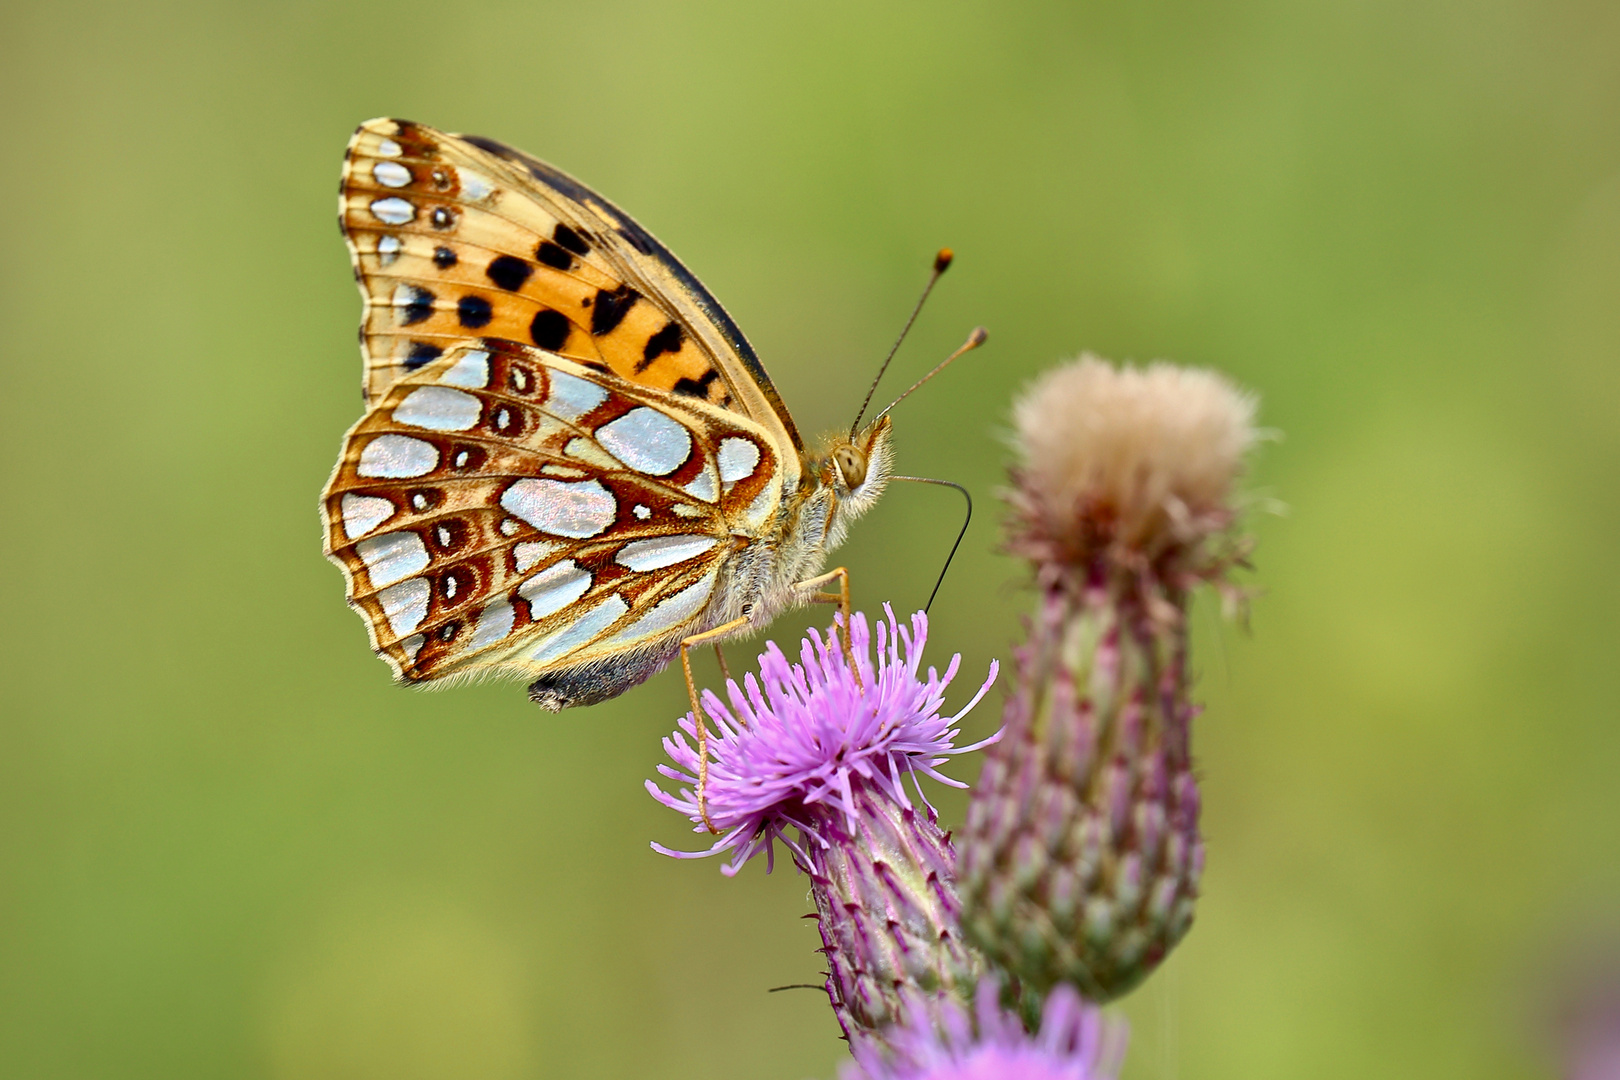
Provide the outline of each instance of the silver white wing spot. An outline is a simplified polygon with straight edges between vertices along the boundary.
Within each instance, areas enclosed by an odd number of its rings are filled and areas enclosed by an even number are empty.
[[[469,350],[437,380],[442,384],[470,389],[486,388],[489,380],[489,353],[484,350]]]
[[[542,664],[559,659],[590,641],[626,613],[629,609],[628,605],[618,594],[611,594],[591,609],[541,643],[532,654],[532,661]]]
[[[686,561],[714,548],[718,542],[717,537],[691,534],[677,534],[629,542],[615,555],[615,562],[637,572],[645,572],[670,566]]]
[[[362,540],[355,547],[356,553],[366,565],[373,587],[380,588],[416,574],[427,568],[431,559],[426,548],[419,536],[413,532],[390,532]]]
[[[525,573],[548,556],[563,550],[564,546],[561,542],[546,541],[529,541],[516,544],[513,550],[514,567],[518,573]]]
[[[703,471],[682,489],[689,494],[706,502],[715,502],[718,497],[719,491],[714,475],[706,466]]]
[[[486,606],[480,614],[476,628],[467,646],[469,651],[481,649],[494,644],[505,638],[510,632],[515,620],[515,612],[511,605],[503,600]]]
[[[394,434],[383,434],[371,440],[362,450],[356,471],[360,476],[383,478],[409,478],[424,475],[438,466],[439,452],[432,444],[411,437]]]
[[[413,632],[426,617],[430,595],[430,586],[423,578],[412,578],[380,591],[376,598],[383,610],[392,631],[397,638]]]
[[[539,621],[571,604],[588,590],[592,581],[592,575],[570,560],[565,560],[541,572],[520,586],[517,593],[529,603],[532,621]]]
[[[573,420],[602,404],[606,400],[607,391],[596,384],[560,371],[549,370],[550,386],[545,408],[553,415],[565,420]]]
[[[340,511],[346,537],[351,540],[364,535],[392,517],[397,510],[392,502],[384,498],[345,493],[340,502]]]
[[[401,424],[437,431],[463,431],[471,429],[477,422],[481,413],[481,404],[478,398],[461,391],[442,386],[422,386],[413,390],[393,411],[393,419]]]
[[[461,187],[461,194],[466,198],[472,201],[481,201],[494,191],[493,185],[481,175],[471,170],[461,167],[457,172]]]
[[[394,161],[377,161],[372,168],[373,176],[377,183],[387,188],[400,188],[408,185],[412,180],[412,175],[406,167]]]
[[[692,439],[686,428],[665,414],[646,406],[641,406],[596,429],[595,436],[603,448],[631,468],[648,475],[663,476],[673,472],[686,462],[692,450]]]
[[[713,590],[718,572],[717,568],[692,585],[662,600],[645,615],[605,642],[606,647],[641,639],[652,638],[686,623],[700,612]]]
[[[556,480],[524,478],[513,483],[500,497],[502,507],[540,531],[559,536],[582,539],[598,535],[614,523],[617,512],[617,499],[600,481],[565,482]]]
[[[393,225],[402,225],[413,220],[416,213],[415,207],[407,200],[396,196],[372,201],[370,209],[374,217],[386,224]]]
[[[753,474],[760,461],[760,449],[751,439],[732,436],[722,440],[718,450],[718,460],[721,482],[732,483],[744,479]]]

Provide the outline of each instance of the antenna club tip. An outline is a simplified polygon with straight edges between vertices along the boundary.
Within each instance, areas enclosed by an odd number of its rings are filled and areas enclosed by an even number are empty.
[[[940,274],[950,267],[954,259],[954,252],[949,247],[940,249],[935,258],[933,268],[935,274]]]
[[[988,338],[988,331],[984,326],[978,326],[969,334],[968,345],[972,348],[976,348],[984,344]]]

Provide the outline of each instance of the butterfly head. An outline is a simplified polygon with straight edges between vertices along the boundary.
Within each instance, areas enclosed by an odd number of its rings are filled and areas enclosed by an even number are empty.
[[[835,496],[836,515],[841,524],[867,512],[880,496],[892,472],[892,424],[885,414],[851,437],[840,432],[831,439],[821,472],[822,482]]]

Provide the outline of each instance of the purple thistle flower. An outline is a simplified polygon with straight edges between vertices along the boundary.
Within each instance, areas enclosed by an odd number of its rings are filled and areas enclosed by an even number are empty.
[[[682,852],[654,844],[654,849],[676,858],[699,858],[730,851],[734,855],[722,871],[730,876],[761,850],[772,860],[774,840],[781,839],[804,864],[809,855],[784,833],[795,827],[807,842],[823,847],[856,828],[857,786],[868,786],[903,808],[912,808],[903,782],[919,773],[956,788],[968,786],[937,771],[951,756],[975,751],[996,741],[1000,733],[968,747],[954,747],[958,721],[980,701],[994,681],[999,666],[993,661],[986,681],[966,707],[951,717],[940,716],[944,692],[959,670],[960,654],[953,656],[943,676],[930,666],[925,682],[917,676],[927,635],[926,614],[913,614],[910,629],[900,627],[887,604],[887,621],[877,623],[876,667],[871,658],[872,637],[864,613],[852,616],[851,647],[862,679],[858,685],[846,665],[833,628],[824,636],[812,629],[801,645],[800,664],[791,664],[773,641],[760,658],[760,678],[749,672],[742,688],[728,680],[729,707],[708,689],[701,700],[719,730],[709,741],[711,758],[704,806],[721,837],[705,851]],[[647,789],[660,803],[689,817],[698,833],[707,832],[696,795],[698,765],[695,720],[689,712],[663,747],[676,767],[659,765],[660,775],[688,786],[671,795],[647,780]]]
[[[1060,985],[1046,998],[1039,1032],[1028,1034],[1016,1013],[1002,1009],[995,980],[987,979],[978,984],[972,1016],[960,1005],[950,1001],[936,1008],[932,1021],[925,1010],[912,1010],[913,1022],[886,1033],[885,1044],[869,1043],[855,1047],[855,1062],[841,1069],[840,1080],[1113,1080],[1123,1049],[1124,1025],[1105,1022],[1096,1007],[1085,1004],[1072,986]]]
[[[663,747],[674,765],[660,765],[659,774],[684,786],[672,794],[647,781],[653,798],[691,819],[696,832],[705,832],[704,809],[720,836],[706,851],[680,852],[654,844],[655,851],[683,859],[731,853],[722,871],[730,876],[761,851],[771,866],[777,839],[788,848],[797,867],[808,875],[829,970],[826,988],[841,1026],[853,1043],[905,1017],[907,1000],[967,999],[984,965],[960,937],[954,851],[918,785],[919,774],[963,788],[938,770],[950,757],[994,743],[1000,733],[972,746],[957,747],[958,721],[989,691],[997,666],[967,706],[953,716],[941,716],[944,692],[958,671],[960,656],[953,657],[943,676],[932,666],[919,676],[928,622],[920,612],[903,628],[887,606],[874,641],[864,614],[854,615],[849,632],[859,683],[846,663],[835,632],[810,632],[794,665],[774,643],[768,643],[757,676],[727,683],[729,705],[707,690],[702,700],[718,731],[707,741],[711,759],[702,808],[699,804],[695,718],[689,713]],[[907,793],[909,780],[921,809]]]

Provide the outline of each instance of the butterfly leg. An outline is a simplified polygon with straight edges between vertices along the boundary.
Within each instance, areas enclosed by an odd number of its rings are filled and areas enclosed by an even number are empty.
[[[729,669],[724,656],[722,646],[717,642],[714,646],[715,653],[723,682],[727,682],[731,681]]]
[[[849,573],[846,567],[838,567],[817,577],[796,583],[795,588],[811,592],[805,599],[809,603],[837,604],[841,615],[839,633],[843,656],[849,669],[853,675],[858,689],[863,689],[859,671],[854,661],[850,634],[851,606]],[[835,580],[839,583],[838,593],[826,593],[814,591]]]
[[[681,642],[680,657],[696,728],[698,767],[698,805],[701,818],[712,835],[719,832],[710,818],[706,806],[706,791],[709,766],[708,733],[690,663],[690,649],[714,640],[718,657],[719,649],[718,639],[749,624],[749,617],[741,617],[687,638]],[[722,656],[721,663],[724,672],[724,661]]]

